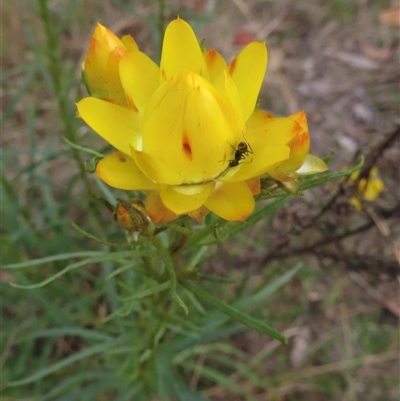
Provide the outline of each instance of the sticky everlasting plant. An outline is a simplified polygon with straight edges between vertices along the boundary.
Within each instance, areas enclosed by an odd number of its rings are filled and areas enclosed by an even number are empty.
[[[254,399],[254,387],[236,383],[239,372],[262,386],[265,378],[256,376],[254,361],[259,365],[271,354],[269,346],[243,370],[242,362],[249,359],[227,337],[249,328],[285,343],[288,338],[267,323],[270,318],[283,330],[289,324],[283,304],[271,312],[276,298],[267,298],[292,278],[302,267],[298,260],[291,269],[282,264],[274,277],[258,274],[255,280],[249,280],[249,266],[239,266],[235,256],[246,258],[248,250],[241,244],[247,239],[259,253],[267,252],[267,228],[260,226],[265,234],[256,239],[253,232],[247,237],[237,235],[265,219],[305,190],[339,177],[350,175],[359,168],[310,176],[327,170],[325,162],[309,153],[310,137],[305,113],[301,111],[287,117],[276,117],[256,106],[267,66],[267,50],[263,42],[248,43],[228,65],[217,50],[203,50],[190,26],[178,17],[166,29],[159,66],[140,50],[131,36],[119,37],[98,23],[83,62],[83,80],[90,95],[77,103],[79,123],[86,124],[116,149],[105,155],[76,143],[76,137],[70,135],[66,141],[76,150],[94,155],[86,169],[97,174],[98,192],[94,193],[80,157],[81,179],[99,202],[87,204],[84,210],[88,218],[79,225],[72,223],[78,235],[90,238],[90,249],[84,251],[85,242],[77,244],[78,250],[69,247],[69,237],[59,254],[9,265],[9,269],[34,268],[33,273],[12,286],[34,290],[49,284],[60,291],[73,315],[65,315],[50,302],[43,302],[57,319],[55,330],[41,330],[31,338],[51,335],[72,338],[78,347],[65,357],[49,352],[42,368],[32,365],[33,374],[9,384],[13,386],[33,385],[40,391],[40,399],[61,399],[63,393],[70,400],[109,399],[146,401],[150,399],[205,400],[200,389],[211,382],[248,399]],[[208,262],[208,273],[203,267],[211,252],[219,251],[218,244],[234,236],[232,247],[224,247],[224,274],[215,275]],[[68,380],[63,382],[58,374],[45,394],[38,380],[68,367]],[[119,225],[110,225],[108,216],[103,220],[102,205],[111,209]],[[28,277],[37,277],[39,264],[52,267],[44,269],[42,282],[31,284]],[[127,192],[119,198],[100,180],[112,187]],[[214,360],[217,353],[222,355],[221,361]],[[98,249],[92,240],[103,243]],[[58,77],[58,66],[51,76]],[[53,21],[46,13],[47,25]]]
[[[167,222],[186,214],[200,221],[210,211],[227,221],[244,221],[255,209],[254,196],[260,193],[260,178],[269,177],[289,187],[295,185],[299,175],[326,171],[326,164],[316,157],[308,154],[310,141],[306,117],[303,111],[287,117],[275,117],[265,111],[256,108],[257,100],[267,67],[267,52],[264,42],[252,42],[242,49],[229,65],[215,49],[203,51],[192,29],[184,20],[177,18],[168,25],[164,39],[160,67],[140,50],[131,36],[118,38],[106,28],[98,24],[93,35],[83,66],[83,76],[90,95],[77,104],[80,117],[117,150],[105,157],[97,164],[96,175],[109,185],[118,189],[146,191],[145,211],[154,223]]]
[[[267,65],[267,50],[264,42],[249,42],[229,64],[215,49],[205,50],[200,45],[190,25],[178,17],[166,27],[159,66],[140,50],[131,36],[119,38],[104,26],[97,24],[83,63],[83,79],[90,95],[77,103],[78,115],[116,150],[96,161],[94,171],[99,178],[111,187],[135,192],[135,198],[116,200],[115,205],[103,200],[121,227],[128,232],[127,241],[142,272],[159,282],[161,287],[154,287],[151,280],[147,282],[149,293],[168,290],[171,298],[188,313],[188,307],[176,291],[179,285],[245,325],[283,341],[284,337],[274,329],[232,308],[189,281],[206,279],[200,267],[208,245],[223,241],[267,217],[302,190],[326,182],[327,178],[314,182],[301,176],[323,172],[328,168],[323,160],[309,154],[310,140],[306,116],[302,111],[286,117],[277,117],[256,107]],[[279,197],[278,199],[255,210],[256,200]],[[108,255],[114,262],[118,262],[118,253]]]

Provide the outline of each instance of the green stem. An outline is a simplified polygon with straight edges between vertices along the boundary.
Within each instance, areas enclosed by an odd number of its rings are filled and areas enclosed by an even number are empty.
[[[187,316],[188,313],[188,308],[182,300],[178,295],[176,291],[177,283],[177,278],[176,274],[175,267],[172,260],[168,250],[162,243],[158,237],[153,237],[153,245],[159,250],[160,256],[164,262],[167,273],[169,277],[170,283],[170,295],[174,302],[176,302],[184,311]]]
[[[77,134],[72,122],[72,116],[70,116],[66,93],[63,89],[62,78],[64,72],[62,66],[60,50],[58,42],[58,38],[54,31],[48,5],[48,0],[39,0],[39,6],[40,16],[44,24],[47,43],[49,62],[49,69],[51,74],[61,119],[65,129],[66,135],[70,141],[76,143],[78,142]],[[90,190],[91,186],[87,176],[84,163],[77,149],[72,149],[72,151],[74,158],[77,162],[80,176],[85,185],[87,190]]]

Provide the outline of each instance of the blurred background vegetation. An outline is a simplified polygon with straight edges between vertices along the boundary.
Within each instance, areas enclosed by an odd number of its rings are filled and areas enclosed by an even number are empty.
[[[338,180],[312,190],[291,202],[273,216],[223,244],[209,246],[200,256],[204,272],[234,280],[216,295],[231,304],[257,292],[265,296],[252,306],[252,313],[274,325],[291,340],[287,346],[235,323],[191,300],[190,320],[184,318],[178,307],[169,306],[173,317],[165,324],[165,310],[154,310],[151,297],[127,310],[125,316],[112,315],[125,296],[134,295],[141,282],[135,275],[112,277],[113,263],[97,263],[74,270],[42,288],[27,290],[10,287],[10,281],[30,286],[64,269],[66,260],[50,260],[42,266],[1,271],[1,388],[3,400],[244,400],[309,401],[340,400],[387,401],[399,399],[399,220],[400,216],[399,169],[399,3],[386,0],[267,0],[175,0],[171,1],[97,0],[6,0],[1,3],[2,35],[1,236],[1,265],[72,252],[105,250],[105,246],[82,235],[70,225],[73,220],[86,230],[109,241],[124,242],[124,233],[113,221],[110,212],[88,195],[89,189],[107,193],[107,189],[83,168],[88,156],[71,148],[62,138],[106,153],[108,147],[76,117],[74,102],[86,95],[80,76],[81,64],[96,22],[100,22],[118,35],[131,34],[142,49],[158,61],[163,28],[178,15],[189,21],[208,48],[216,47],[228,60],[251,40],[266,40],[269,51],[269,68],[260,99],[261,107],[282,116],[304,109],[308,115],[313,153],[322,157],[333,153],[330,170],[342,169],[364,156],[366,160],[359,177],[368,177],[371,167],[377,167],[385,188],[376,202],[363,202],[363,210],[356,210],[348,201],[356,193],[356,183]],[[156,359],[142,350],[157,348]],[[123,192],[113,191],[114,195],[123,197]]]

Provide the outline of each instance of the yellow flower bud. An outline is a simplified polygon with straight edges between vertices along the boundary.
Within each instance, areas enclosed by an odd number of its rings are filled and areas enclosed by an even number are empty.
[[[125,105],[126,101],[125,94],[120,81],[118,66],[120,60],[128,51],[128,46],[132,49],[137,48],[133,38],[125,38],[124,43],[113,33],[98,22],[90,42],[88,52],[83,63],[83,78],[89,92],[92,96],[110,101],[117,104]]]
[[[130,200],[129,202],[118,199],[116,207],[114,211],[114,220],[124,229],[130,231],[137,231],[144,235],[147,233],[147,229],[149,222],[147,219],[147,214],[143,204],[140,200]]]

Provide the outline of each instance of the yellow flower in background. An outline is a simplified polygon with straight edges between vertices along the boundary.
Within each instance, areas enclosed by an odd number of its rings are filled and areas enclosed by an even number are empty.
[[[372,167],[367,178],[362,178],[358,183],[357,188],[357,192],[363,200],[372,202],[376,200],[384,189],[384,185],[383,181],[379,178],[378,167]],[[357,196],[352,196],[349,201],[355,208],[359,211],[363,209],[362,204]],[[355,182],[359,175],[359,170],[351,175],[350,182]]]
[[[177,18],[168,25],[164,39],[160,67],[139,50],[131,37],[120,40],[100,24],[96,29],[84,65],[84,74],[91,96],[80,101],[77,105],[79,113],[86,123],[117,150],[100,161],[96,170],[97,176],[112,187],[128,190],[146,190],[146,211],[154,222],[170,221],[180,215],[188,214],[199,220],[210,211],[227,220],[244,221],[255,208],[254,195],[260,191],[260,177],[269,174],[278,180],[295,180],[294,173],[308,164],[309,137],[306,118],[303,112],[287,117],[274,117],[265,112],[254,109],[267,66],[267,51],[264,43],[254,42],[247,45],[229,65],[216,50],[202,51],[192,29],[184,20]]]

